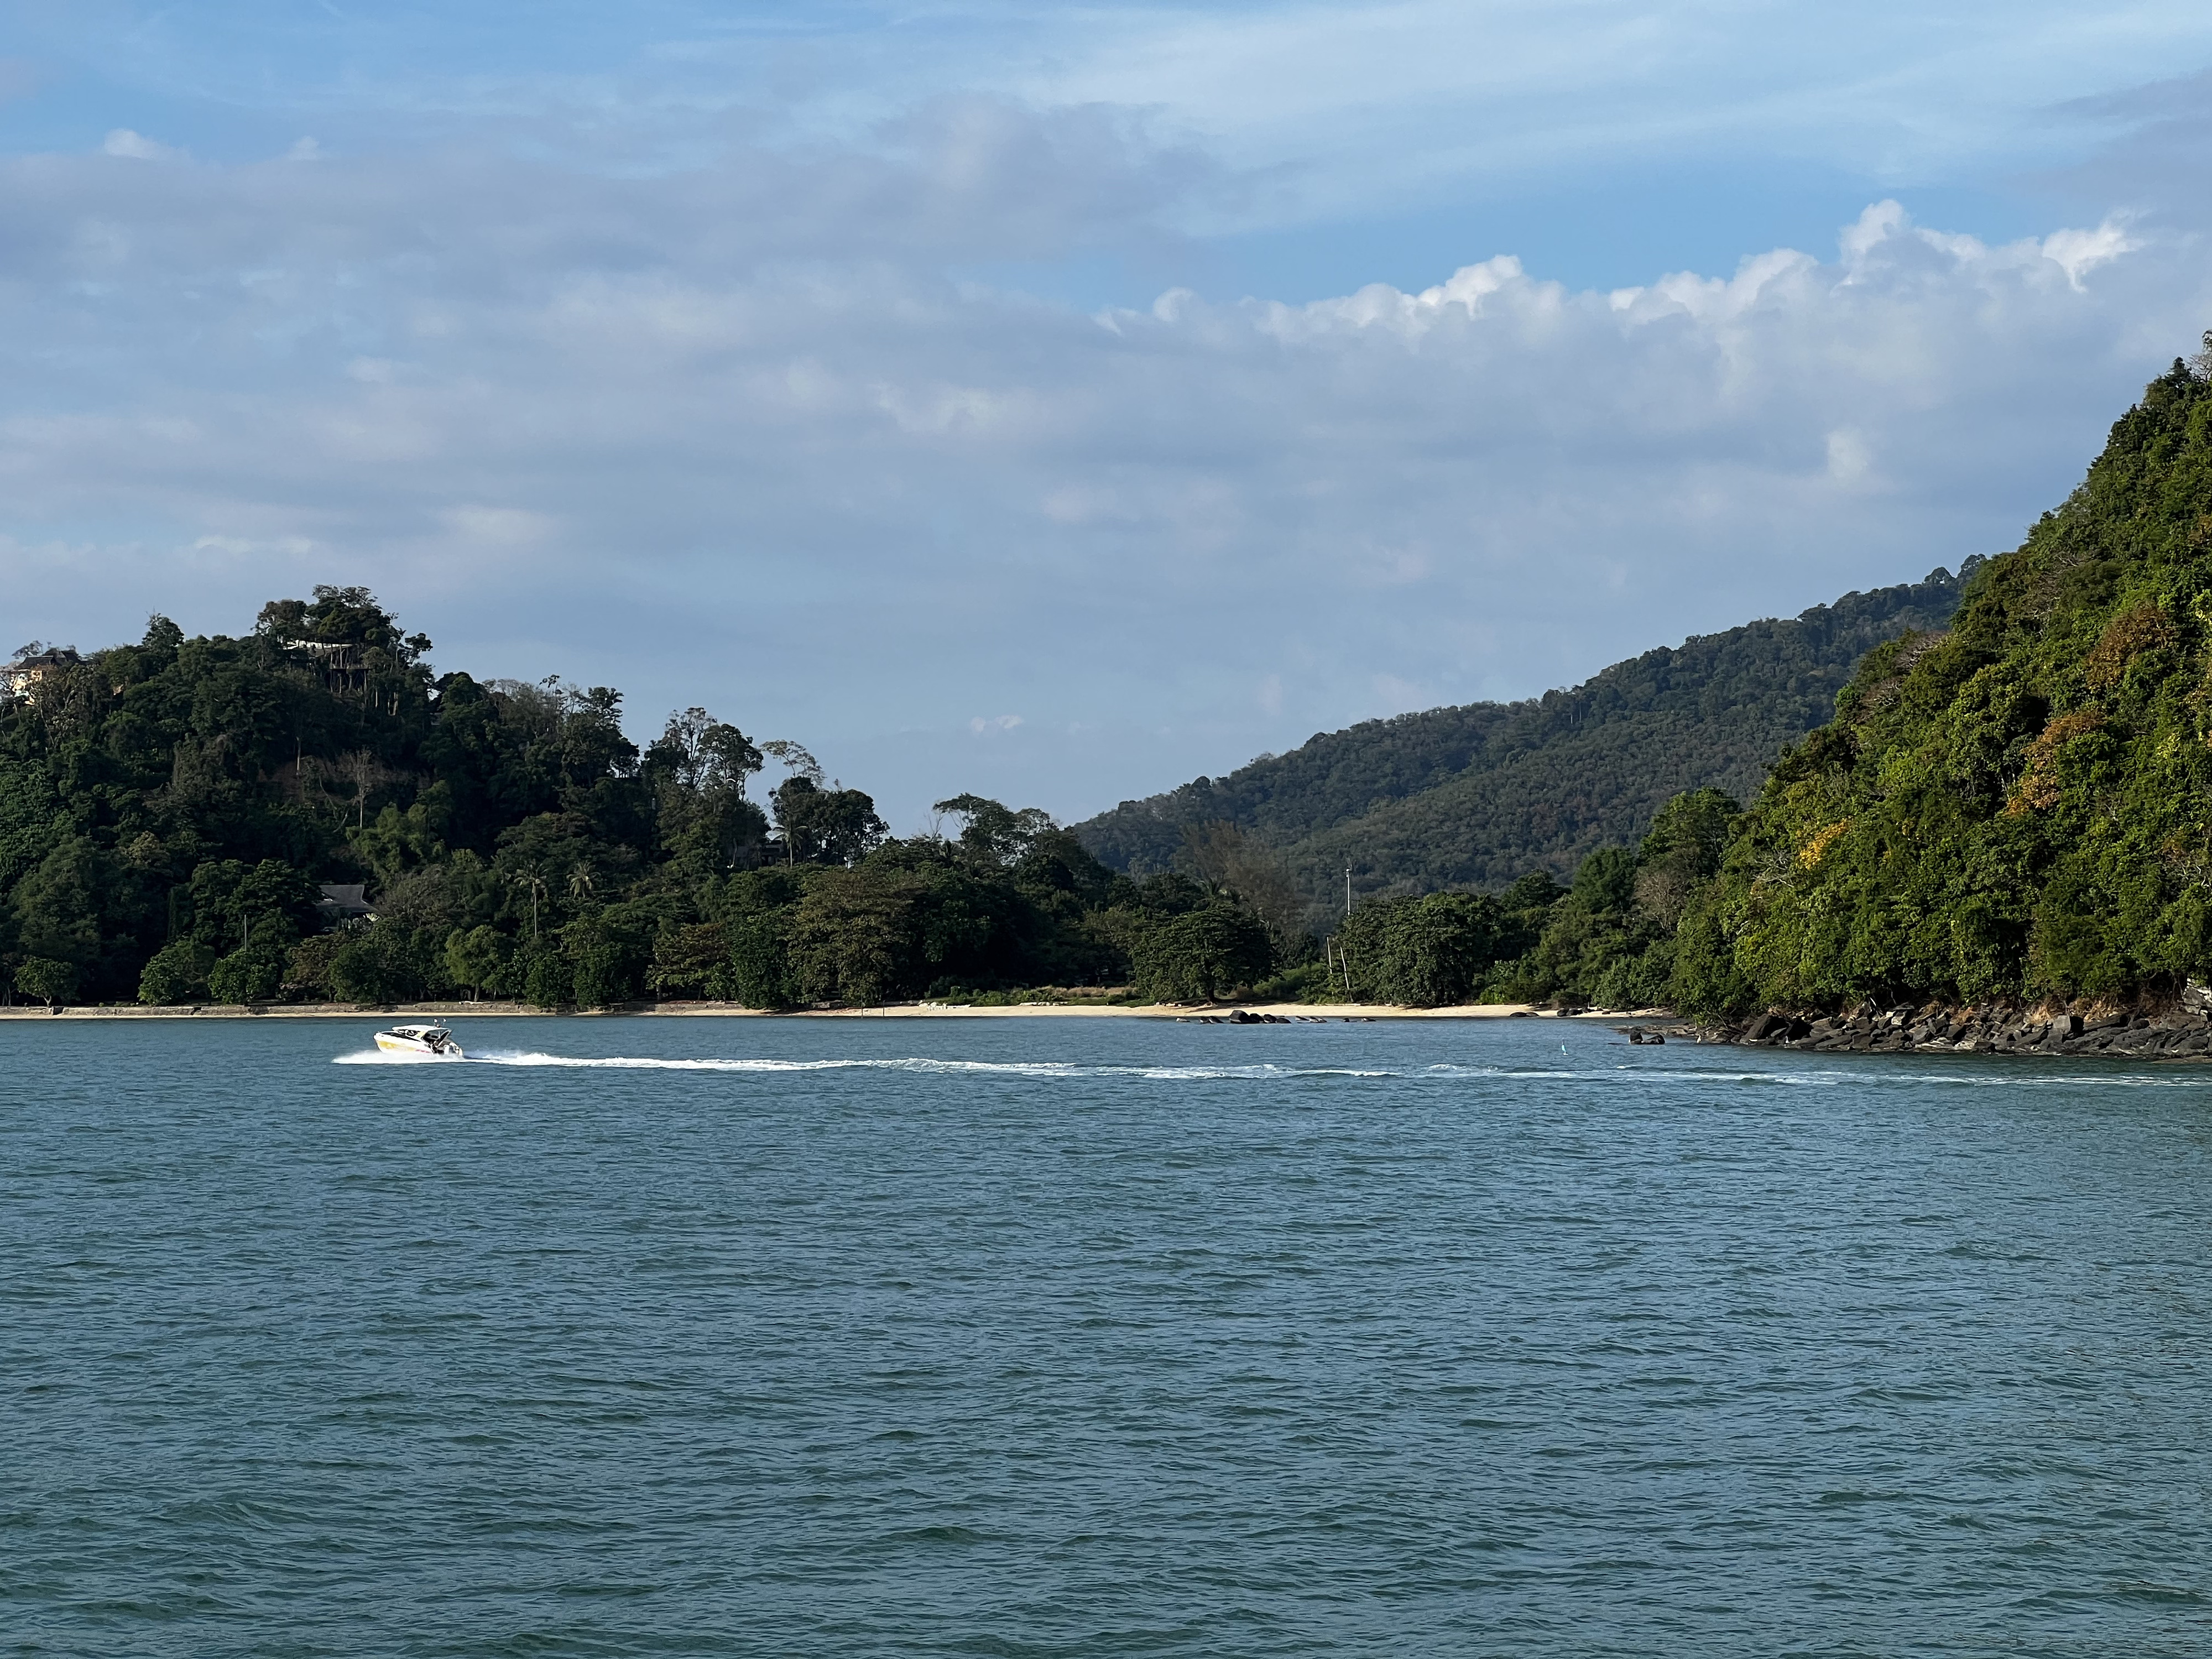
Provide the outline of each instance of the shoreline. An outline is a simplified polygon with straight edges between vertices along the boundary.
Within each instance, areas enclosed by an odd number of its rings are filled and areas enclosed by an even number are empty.
[[[1229,1022],[1238,1012],[1255,1018],[1242,1023],[1524,1018],[1618,1020],[1667,1018],[1663,1011],[1569,1012],[1524,1005],[1473,1005],[1422,1010],[1386,1005],[1261,1003],[1121,1005],[1056,1003],[981,1006],[921,1002],[893,1003],[875,1007],[801,1010],[776,1013],[724,1002],[665,1002],[568,1012],[550,1011],[517,1003],[423,1002],[391,1005],[180,1005],[171,1006],[86,1006],[0,1007],[0,1021],[79,1022],[87,1020],[483,1018],[599,1019],[638,1018],[847,1019],[943,1019],[1068,1018],[1122,1018],[1170,1022]]]
[[[1772,1012],[1728,1028],[1724,1040],[1736,1046],[1827,1053],[1949,1053],[2152,1060],[2212,1060],[2212,988],[2191,981],[2173,1004],[2149,1006],[2085,998],[2070,1003],[1901,1006],[1887,1009],[1863,1004],[1832,1015]]]

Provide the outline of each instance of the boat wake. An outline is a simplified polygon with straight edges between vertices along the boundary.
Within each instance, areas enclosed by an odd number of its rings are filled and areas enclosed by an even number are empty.
[[[1407,1072],[1342,1067],[1297,1067],[1267,1065],[1230,1066],[1109,1066],[1053,1062],[983,1062],[921,1058],[789,1060],[759,1058],[683,1058],[562,1055],[531,1051],[488,1050],[469,1054],[463,1063],[526,1068],[648,1070],[736,1073],[783,1073],[863,1071],[1058,1079],[1122,1077],[1177,1079],[1320,1077],[1382,1078],[1415,1075]],[[337,1056],[333,1063],[349,1065],[447,1063],[442,1057],[369,1049]],[[1473,1073],[1468,1068],[1431,1068]]]
[[[605,1070],[762,1075],[862,1072],[1061,1081],[1121,1079],[1174,1082],[1277,1082],[1328,1079],[1401,1081],[1606,1082],[1614,1086],[1673,1088],[1723,1086],[1877,1089],[1900,1085],[1932,1084],[1983,1088],[2051,1088],[2094,1081],[2108,1087],[2205,1089],[2212,1085],[2212,1073],[2131,1072],[2078,1066],[2034,1071],[1996,1066],[1906,1073],[1870,1068],[1764,1071],[1647,1061],[1588,1066],[1493,1066],[1442,1063],[1422,1066],[1087,1064],[1053,1061],[983,1061],[917,1057],[796,1059],[720,1057],[584,1056],[494,1048],[459,1057],[368,1049],[337,1055],[332,1063],[352,1066],[464,1066],[554,1070]]]
[[[1437,1064],[1420,1067],[1302,1066],[1266,1063],[1245,1065],[1109,1065],[1048,1061],[987,1061],[922,1058],[690,1058],[562,1055],[534,1051],[491,1049],[476,1052],[459,1063],[434,1056],[370,1049],[337,1056],[334,1063],[349,1065],[461,1064],[532,1069],[654,1071],[769,1075],[858,1071],[1064,1081],[1093,1079],[1128,1079],[1165,1081],[1283,1081],[1312,1079],[1434,1081],[1462,1079],[1770,1084],[1832,1086],[1843,1079],[1838,1076],[1627,1066],[1589,1069]]]

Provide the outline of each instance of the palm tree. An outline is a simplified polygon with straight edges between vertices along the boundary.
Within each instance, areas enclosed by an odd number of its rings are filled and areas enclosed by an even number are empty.
[[[532,938],[534,943],[539,937],[539,903],[546,890],[546,884],[542,877],[536,870],[520,872],[509,878],[517,887],[526,887],[531,893],[532,925]]]

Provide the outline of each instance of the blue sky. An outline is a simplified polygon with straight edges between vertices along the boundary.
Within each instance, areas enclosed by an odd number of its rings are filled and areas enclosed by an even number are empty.
[[[264,599],[325,580],[367,582],[437,641],[441,665],[621,684],[639,732],[696,701],[760,736],[798,737],[911,829],[933,797],[971,788],[1074,817],[1374,714],[1566,684],[1626,653],[2000,549],[2066,489],[2127,398],[2212,320],[2206,249],[2212,12],[2182,5],[1433,4],[1142,7],[358,4],[299,0],[152,4],[0,7],[1,629],[89,644],[135,635],[156,607],[195,629],[241,628]]]

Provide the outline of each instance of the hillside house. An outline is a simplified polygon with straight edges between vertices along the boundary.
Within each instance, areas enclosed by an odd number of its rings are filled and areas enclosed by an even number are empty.
[[[321,884],[315,908],[327,924],[365,917],[374,919],[374,911],[365,897],[365,887],[361,884]]]
[[[80,655],[74,648],[55,647],[19,654],[13,662],[0,666],[0,700],[29,699],[47,675],[82,661]]]
[[[283,641],[284,649],[306,654],[321,672],[327,689],[334,694],[360,696],[367,690],[368,670],[362,647],[356,643],[297,640]]]

